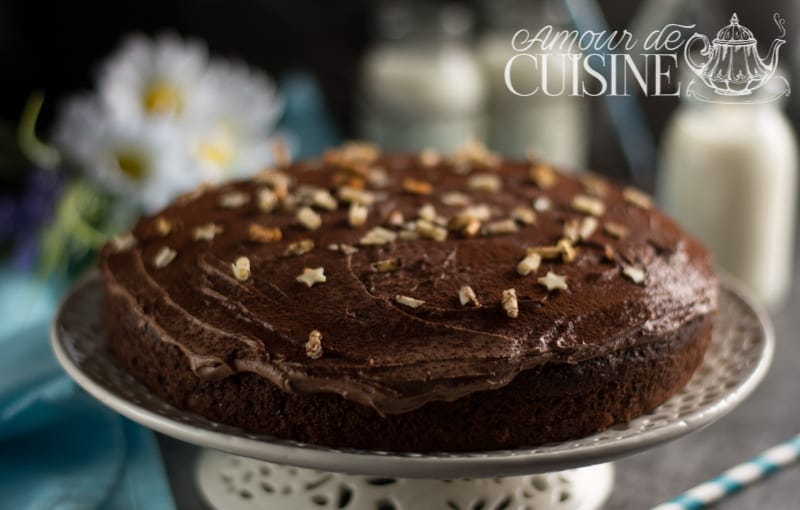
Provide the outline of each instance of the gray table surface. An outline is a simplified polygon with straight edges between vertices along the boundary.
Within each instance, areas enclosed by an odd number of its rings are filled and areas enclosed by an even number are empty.
[[[800,264],[796,264],[792,297],[782,311],[773,315],[777,344],[775,360],[769,374],[753,395],[732,413],[707,428],[665,445],[616,462],[616,478],[614,491],[606,507],[610,510],[646,509],[666,500],[775,444],[800,433],[800,286]],[[794,465],[720,503],[715,508],[727,510],[783,510],[800,509],[800,465]],[[159,440],[176,502],[181,509],[208,509],[195,487],[193,478],[194,458],[198,450],[193,446],[159,435]]]

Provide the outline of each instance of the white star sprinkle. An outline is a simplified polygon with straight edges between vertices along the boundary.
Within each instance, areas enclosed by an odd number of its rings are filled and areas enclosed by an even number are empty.
[[[302,274],[296,277],[296,281],[306,284],[309,288],[313,286],[318,283],[323,283],[328,280],[324,274],[324,267],[311,268],[305,267]]]
[[[543,277],[538,278],[537,282],[542,285],[546,287],[549,292],[556,289],[567,290],[566,276],[561,276],[550,271]]]

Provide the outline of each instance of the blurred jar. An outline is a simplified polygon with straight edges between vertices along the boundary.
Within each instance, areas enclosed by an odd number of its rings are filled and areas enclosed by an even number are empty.
[[[486,138],[485,111],[486,88],[480,66],[467,42],[473,22],[471,13],[462,5],[403,1],[382,2],[377,14],[378,41],[365,55],[360,72],[357,123],[360,136],[378,143],[383,148],[393,150],[418,150],[430,147],[450,152],[472,137]]]
[[[568,168],[581,169],[587,166],[589,142],[590,103],[587,98],[568,96],[575,73],[567,55],[550,52],[546,59],[538,58],[539,69],[528,66],[511,66],[511,79],[517,89],[528,91],[542,86],[541,77],[544,72],[548,78],[548,90],[555,91],[565,88],[565,93],[557,96],[548,96],[540,92],[526,97],[517,96],[507,89],[504,77],[505,69],[509,59],[518,53],[512,49],[512,37],[520,29],[527,29],[533,36],[542,27],[551,24],[556,32],[567,27],[567,17],[560,2],[549,0],[484,0],[481,4],[487,24],[478,44],[478,52],[489,86],[489,143],[492,149],[511,157],[523,157],[528,149],[533,149],[543,159]],[[548,53],[535,46],[525,53]],[[543,71],[541,64],[546,61],[547,70]]]
[[[705,102],[684,96],[680,106],[673,115],[666,129],[660,159],[658,197],[667,211],[710,249],[717,265],[739,278],[773,311],[784,305],[791,287],[796,207],[798,153],[794,131],[782,110],[783,100],[746,104],[725,104]],[[774,79],[756,93],[754,99],[776,93],[769,87],[780,82]]]

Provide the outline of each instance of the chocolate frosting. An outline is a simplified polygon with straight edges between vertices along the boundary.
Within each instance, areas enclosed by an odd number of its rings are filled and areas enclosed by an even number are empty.
[[[105,246],[101,263],[108,290],[129,300],[143,327],[153,328],[162,340],[178,346],[199,378],[221,379],[242,372],[256,372],[289,393],[333,392],[387,414],[407,412],[435,400],[454,400],[470,393],[504,386],[522,371],[544,363],[577,363],[634,345],[659,340],[694,318],[716,311],[718,287],[707,252],[660,212],[635,205],[616,186],[559,173],[554,187],[542,189],[528,176],[532,163],[504,161],[488,169],[476,163],[426,162],[413,154],[387,155],[352,167],[339,161],[320,160],[297,163],[281,171],[291,178],[290,197],[301,203],[310,185],[329,190],[334,196],[347,178],[350,184],[363,184],[377,196],[362,227],[349,226],[347,204],[340,200],[335,210],[316,209],[323,222],[318,230],[309,230],[296,221],[297,204],[287,202],[268,213],[259,208],[258,191],[270,186],[262,180],[236,182],[183,197],[157,215],[142,218],[131,232],[137,241],[133,247]],[[390,222],[400,210],[406,222],[416,220],[420,207],[430,203],[445,220],[459,214],[464,205],[445,205],[447,192],[464,192],[473,204],[488,204],[492,221],[507,219],[514,207],[530,208],[535,200],[547,196],[552,207],[537,212],[535,224],[519,224],[518,232],[469,238],[452,230],[444,242],[431,239],[397,240],[381,246],[359,246],[359,240],[376,225],[399,232]],[[554,245],[563,235],[565,222],[587,216],[571,204],[576,195],[593,195],[605,205],[596,231],[575,244],[575,260],[544,259],[536,272],[523,277],[515,269],[529,246]],[[255,242],[248,232],[252,223],[282,229],[281,241]],[[501,190],[472,190],[469,182],[478,173],[500,177]],[[326,282],[309,287],[295,279],[305,268],[324,267]],[[500,304],[503,289],[516,289],[519,315],[511,319]],[[566,277],[567,290],[549,290],[536,280],[550,271]],[[243,256],[250,258],[252,276],[244,283],[235,278],[230,265]],[[311,330],[322,333],[322,357],[311,359],[305,346]],[[222,229],[212,240],[195,240],[194,229],[212,221]],[[302,255],[286,256],[289,243],[311,238],[315,248]],[[465,284],[474,289],[480,304],[460,305],[457,292]],[[426,195],[403,188],[408,177],[431,184],[432,192]],[[176,252],[174,260],[159,269],[153,259],[165,246]],[[247,201],[237,207],[221,207],[220,200],[234,192],[243,193]],[[396,271],[375,272],[373,262],[393,258],[401,265]],[[603,229],[610,222],[624,226],[630,233],[619,240]],[[637,283],[622,270],[630,265],[644,270],[644,281]],[[396,302],[397,294],[425,301],[416,309]],[[332,250],[330,244],[358,246],[358,252]]]

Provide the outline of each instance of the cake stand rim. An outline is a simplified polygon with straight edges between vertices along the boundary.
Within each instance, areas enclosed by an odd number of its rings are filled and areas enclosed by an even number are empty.
[[[577,446],[573,449],[539,453],[533,448],[471,452],[437,453],[391,452],[325,447],[276,438],[272,441],[248,437],[246,430],[239,434],[217,431],[181,422],[141,406],[112,391],[86,373],[66,350],[59,329],[60,320],[72,297],[85,287],[98,284],[101,275],[95,269],[76,282],[62,300],[50,328],[51,346],[59,363],[74,381],[96,399],[120,414],[142,425],[176,439],[196,445],[271,462],[340,473],[411,478],[450,478],[507,476],[550,472],[606,462],[657,446],[709,425],[730,412],[748,397],[766,376],[774,354],[775,346],[774,330],[768,314],[743,285],[728,275],[720,275],[720,291],[729,293],[744,303],[758,323],[762,344],[757,363],[740,384],[730,389],[717,401],[663,427],[638,433],[609,443]],[[167,402],[144,389],[161,402]],[[181,413],[196,415],[176,408]]]

